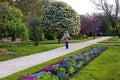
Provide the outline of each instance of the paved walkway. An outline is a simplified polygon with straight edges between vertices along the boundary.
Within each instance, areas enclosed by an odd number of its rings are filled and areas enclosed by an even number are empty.
[[[55,49],[40,53],[27,56],[13,59],[6,61],[4,61],[0,62],[0,78],[2,78],[12,74],[28,68],[29,68],[38,64],[40,64],[44,62],[48,61],[57,57],[67,54],[72,52],[83,48],[96,43],[109,38],[111,37],[100,37],[102,38],[98,38],[94,40],[91,40],[86,42],[78,43],[73,43],[69,45],[70,48],[69,49],[65,49],[65,47],[63,47]]]

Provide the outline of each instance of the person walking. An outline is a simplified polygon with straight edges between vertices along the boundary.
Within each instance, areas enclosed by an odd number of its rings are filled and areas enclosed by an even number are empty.
[[[72,39],[69,34],[68,31],[65,31],[64,36],[63,34],[62,40],[65,40],[66,49],[70,48],[69,47],[69,40],[71,40]]]

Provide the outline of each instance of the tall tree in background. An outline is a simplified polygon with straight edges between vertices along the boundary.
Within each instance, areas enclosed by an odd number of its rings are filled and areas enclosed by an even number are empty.
[[[113,35],[114,33],[114,28],[111,26],[111,22],[110,22],[108,17],[106,15],[102,14],[98,13],[100,14],[96,14],[96,16],[100,18],[101,22],[101,26],[100,29],[104,36],[105,35]]]
[[[95,16],[94,16],[92,17],[91,18],[91,30],[93,34],[95,40],[96,33],[97,34],[101,33],[100,32],[101,22],[100,18],[99,18]]]
[[[47,7],[49,5],[49,1],[47,0],[15,0],[15,6],[19,8],[20,8],[20,9],[23,13],[25,16],[36,15],[36,14],[40,16],[43,12],[45,7]]]
[[[115,35],[119,34],[117,33],[118,31],[118,25],[117,27],[118,20],[118,16],[120,12],[120,1],[118,0],[114,0],[114,3],[113,4],[109,4],[106,0],[99,0],[98,4],[95,0],[92,0],[90,1],[96,5],[98,10],[103,10],[106,15],[107,15],[111,23],[111,24],[115,31]]]
[[[33,41],[35,46],[39,46],[38,45],[40,39],[40,36],[43,36],[41,35],[43,31],[42,30],[40,26],[40,19],[35,17],[31,17],[30,20],[29,26],[30,32],[30,37],[32,41]]]
[[[40,21],[42,14],[43,16],[44,9],[48,7],[49,5],[49,0],[0,0],[0,2],[6,5],[18,8],[22,11],[24,19],[23,20],[28,27],[30,32],[30,39],[34,40],[33,39],[33,34],[34,34],[38,35],[36,33],[32,33],[36,31],[34,30],[36,26],[40,28],[40,30],[39,34],[43,33],[42,29],[40,27]],[[32,24],[37,24],[35,25],[30,25]],[[38,37],[39,38],[41,35]],[[39,25],[38,23],[39,21]],[[22,30],[21,28],[20,30]]]
[[[21,8],[19,9],[23,12],[24,16],[24,21],[27,25],[30,31],[30,39],[34,40],[33,39],[33,32],[36,26],[38,27],[38,25],[40,29],[40,20],[42,15],[43,15],[45,8],[47,8],[49,5],[49,0],[16,0],[15,2],[15,6],[19,8]],[[42,33],[43,35],[43,32],[41,28],[39,34],[40,34]],[[36,25],[30,25],[34,23]],[[40,36],[42,37],[42,35],[40,35],[39,38],[40,38]],[[39,21],[39,25],[38,23]]]
[[[81,29],[80,34],[84,34],[83,35],[85,34],[88,39],[88,36],[91,31],[91,27],[90,23],[91,25],[90,20],[88,16],[83,16],[85,15],[81,16],[81,22],[80,20],[81,25]]]
[[[15,41],[16,39],[16,34],[19,30],[17,29],[24,29],[22,28],[27,29],[25,27],[27,26],[22,22],[23,18],[23,15],[19,9],[12,7],[6,6],[2,4],[0,4],[0,15],[1,13],[0,18],[0,34],[2,37],[5,36],[12,36],[12,41]],[[19,36],[21,34],[20,32]]]
[[[0,0],[1,3],[5,4],[5,3],[9,5],[7,6],[13,6],[20,9],[22,12],[25,18],[25,16],[30,16],[35,15],[33,16],[37,15],[38,16],[39,15],[40,17],[43,13],[45,8],[47,8],[49,4],[49,0]]]
[[[83,30],[87,36],[88,35],[91,33],[93,34],[95,40],[96,33],[97,34],[100,32],[101,20],[95,16],[82,16],[81,19],[81,30]]]
[[[62,34],[60,33],[62,33],[66,30],[70,32],[69,33],[73,34],[77,33],[80,29],[80,19],[79,15],[75,12],[76,11],[72,9],[72,7],[63,2],[52,2],[54,3],[50,3],[52,4],[46,9],[41,21],[42,26],[45,32],[53,32],[54,36],[56,33],[58,36],[58,41],[60,44],[60,39]]]

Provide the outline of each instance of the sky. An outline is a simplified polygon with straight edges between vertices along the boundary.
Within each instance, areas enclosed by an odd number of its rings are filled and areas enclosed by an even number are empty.
[[[99,10],[96,9],[96,6],[91,2],[89,1],[91,0],[55,0],[58,1],[63,1],[67,3],[72,6],[72,8],[76,10],[77,13],[81,15],[84,14],[85,15],[87,13],[92,14],[93,13],[97,13],[95,12]]]

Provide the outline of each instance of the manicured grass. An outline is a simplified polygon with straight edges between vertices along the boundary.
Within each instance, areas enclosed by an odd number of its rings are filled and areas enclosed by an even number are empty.
[[[39,65],[33,67],[25,70],[23,71],[19,71],[21,72],[16,73],[5,78],[1,79],[0,80],[17,80],[19,76],[26,75],[30,75],[31,74],[39,71],[43,68],[51,65],[54,64],[60,60],[61,60],[73,54],[79,53],[84,50],[87,49],[89,49],[91,47],[102,46],[99,44],[95,45],[93,45],[85,48],[71,53],[60,57],[49,61]],[[104,45],[103,43],[102,45]]]
[[[3,43],[0,47],[1,51],[3,49],[7,50],[12,51],[12,53],[2,56],[0,56],[0,61],[2,61],[15,58],[28,55],[34,54],[46,51],[57,48],[63,46],[64,46],[64,41],[61,41],[61,43],[58,43],[57,40],[48,40],[44,41],[40,41],[39,46],[33,46],[33,42],[22,42],[24,43],[20,42],[9,42]],[[93,38],[94,37],[89,37],[87,40],[86,38],[79,40],[70,40],[70,43],[84,42],[85,41],[92,40]]]
[[[84,68],[82,69],[84,70],[78,71],[80,72],[71,79],[69,80],[120,80],[120,61],[119,63],[120,59],[120,52],[119,54],[120,50],[120,44],[116,45],[118,44],[115,45],[113,44],[108,46],[109,49],[104,52],[104,53],[99,56],[94,60],[92,62],[91,61],[89,65]]]
[[[18,57],[23,56],[29,55],[42,52],[50,50],[56,48],[63,46],[63,45],[58,44],[60,45],[52,44],[41,44],[43,45],[35,46],[11,46],[1,47],[1,49],[5,49],[13,52],[7,55],[1,56],[0,57],[0,61],[6,60]]]
[[[111,38],[100,42],[103,43],[120,43],[120,38],[117,37],[113,37]]]

